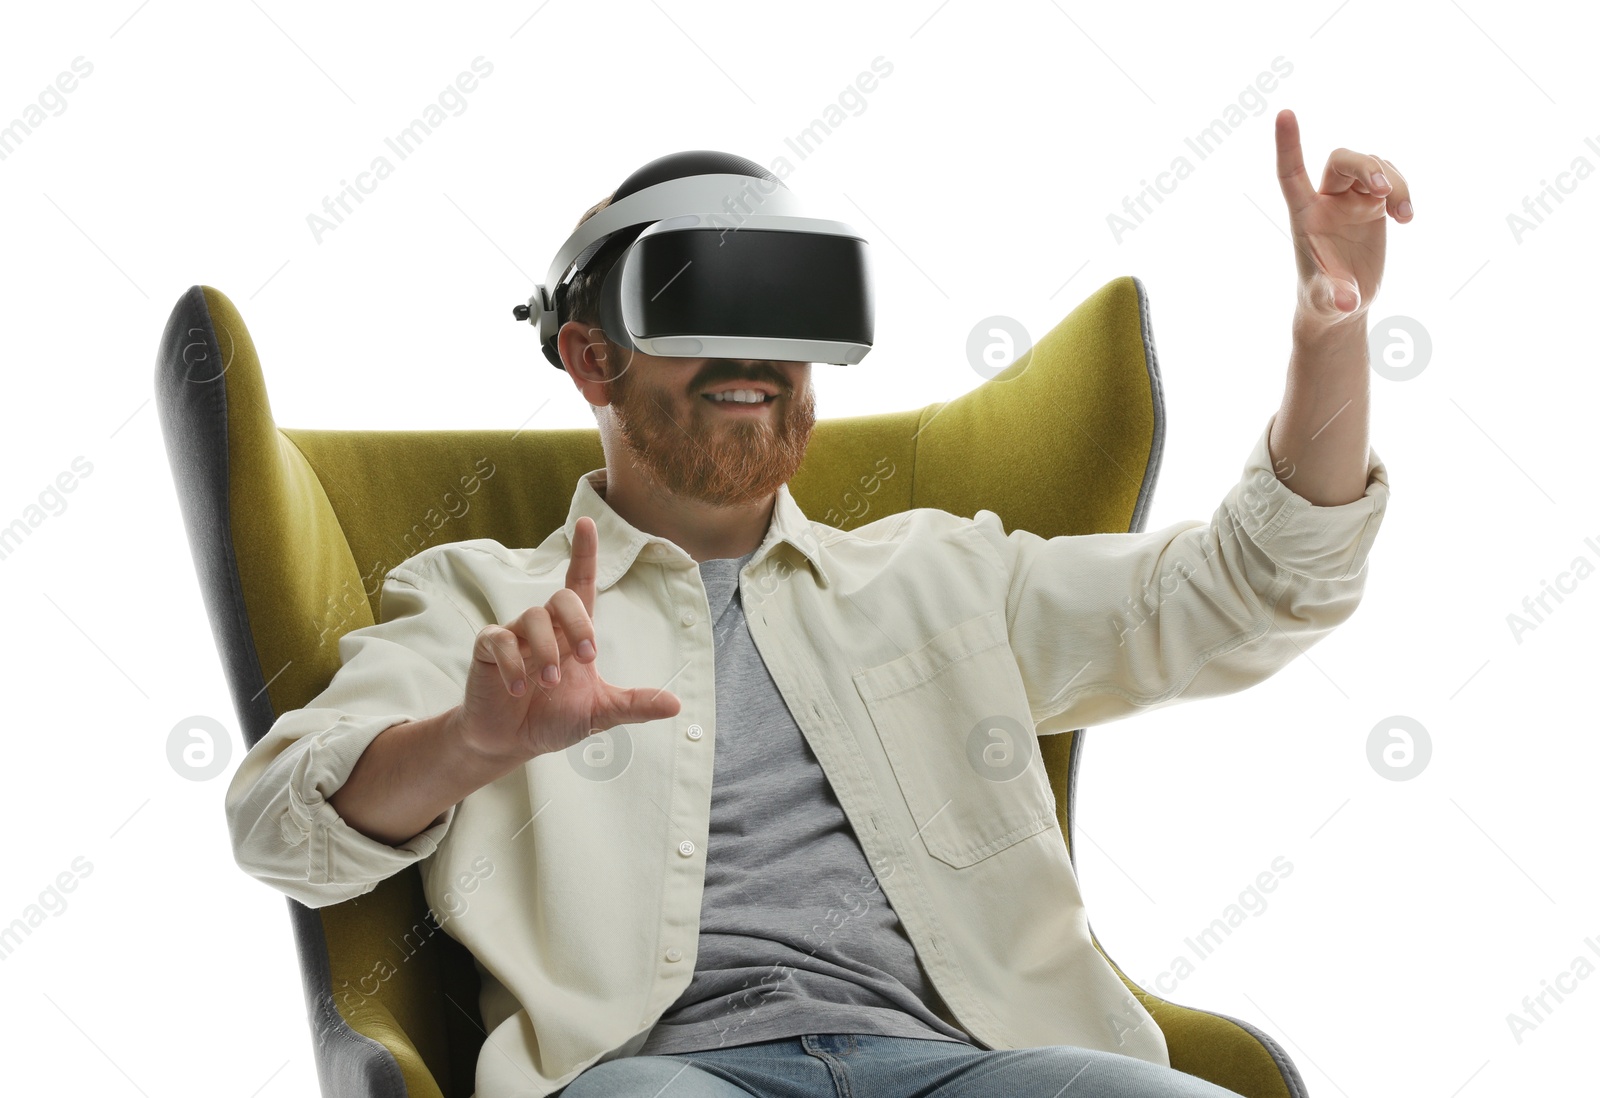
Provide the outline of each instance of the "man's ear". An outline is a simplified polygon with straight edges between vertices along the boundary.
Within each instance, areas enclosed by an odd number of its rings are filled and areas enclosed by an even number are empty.
[[[577,387],[594,408],[610,402],[607,387],[611,372],[603,330],[597,326],[589,326],[574,319],[563,324],[558,333],[558,349],[567,373]],[[601,405],[595,405],[596,400],[601,401]]]

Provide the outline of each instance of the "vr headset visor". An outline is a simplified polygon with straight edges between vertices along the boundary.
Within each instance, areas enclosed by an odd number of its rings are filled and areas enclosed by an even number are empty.
[[[669,180],[643,189],[607,206],[579,227],[559,251],[546,282],[513,315],[538,325],[544,354],[557,369],[563,369],[555,339],[566,312],[566,292],[572,279],[613,234],[644,226],[611,267],[599,294],[599,320],[608,337],[622,348],[660,357],[693,357],[858,364],[872,347],[874,310],[867,240],[845,223],[808,216],[789,190],[773,180],[771,194],[753,193],[762,181],[745,175],[709,174]]]

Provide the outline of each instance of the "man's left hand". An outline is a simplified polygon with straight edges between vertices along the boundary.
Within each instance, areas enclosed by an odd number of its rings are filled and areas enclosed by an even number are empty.
[[[1364,316],[1379,288],[1383,271],[1387,215],[1407,224],[1413,215],[1406,181],[1389,160],[1339,147],[1328,158],[1320,191],[1313,188],[1304,167],[1297,118],[1288,108],[1276,115],[1276,138],[1279,181],[1289,212],[1299,280],[1296,325],[1322,331]]]

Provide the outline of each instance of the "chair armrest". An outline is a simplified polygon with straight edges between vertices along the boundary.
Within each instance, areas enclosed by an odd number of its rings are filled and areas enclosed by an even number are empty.
[[[1167,1042],[1170,1065],[1175,1069],[1194,1075],[1249,1098],[1307,1098],[1307,1092],[1297,1069],[1283,1049],[1268,1034],[1243,1021],[1225,1015],[1172,1003],[1144,991],[1122,977],[1159,1025]]]
[[[320,1086],[324,1098],[445,1098],[413,1041],[377,996],[361,996],[345,1017],[336,1003],[323,912],[338,909],[312,909],[287,897],[296,940]]]

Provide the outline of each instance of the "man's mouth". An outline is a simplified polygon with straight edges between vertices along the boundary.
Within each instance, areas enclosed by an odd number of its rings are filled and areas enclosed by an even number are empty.
[[[734,412],[756,412],[775,402],[776,396],[768,396],[760,401],[741,401],[729,399],[719,399],[709,394],[703,394],[701,399],[719,408]]]

